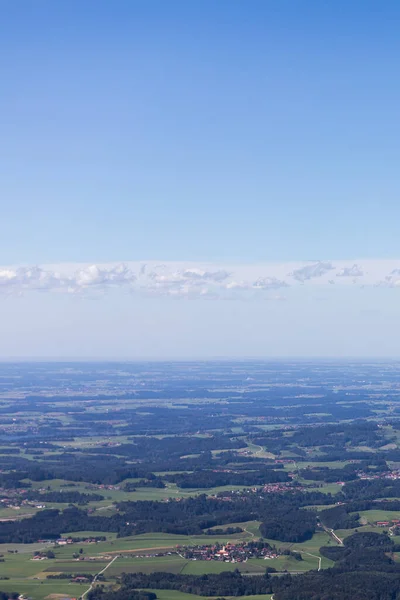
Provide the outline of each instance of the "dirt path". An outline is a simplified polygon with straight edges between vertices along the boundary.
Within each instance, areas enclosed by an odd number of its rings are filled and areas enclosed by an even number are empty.
[[[90,586],[81,596],[82,600],[86,597],[89,592],[93,589],[94,585],[96,582],[98,577],[101,575],[117,560],[118,556],[115,556],[103,569],[96,574]]]
[[[321,557],[317,556],[305,551],[298,550],[296,550],[302,554],[305,554],[312,557],[316,558],[318,561],[318,569],[316,570],[320,571],[321,569],[322,560]]]
[[[176,552],[176,544],[175,546],[170,544],[171,545],[165,546],[159,546],[155,547],[153,546],[148,548],[128,549],[121,549],[117,550],[107,551],[107,553],[100,553],[98,554],[103,554],[112,555],[117,554],[119,555],[123,553],[123,554],[134,553],[149,552],[157,550],[170,550]]]
[[[249,534],[250,535],[254,538],[255,536],[256,535],[248,530],[249,529],[243,528],[243,531]]]
[[[334,531],[334,530],[327,527],[321,523],[324,530],[327,533],[337,541],[339,545],[343,546],[343,540],[337,536],[337,535]]]
[[[333,529],[329,530],[330,533],[340,545],[343,545],[343,540],[337,536]]]

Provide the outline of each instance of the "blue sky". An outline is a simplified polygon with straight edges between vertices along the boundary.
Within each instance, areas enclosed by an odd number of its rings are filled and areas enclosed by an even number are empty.
[[[27,1],[5,0],[0,7],[0,137],[1,209],[0,264],[13,268],[38,266],[48,273],[83,270],[79,263],[98,264],[144,261],[196,263],[201,270],[233,264],[233,282],[238,265],[263,265],[256,277],[271,277],[267,265],[279,263],[284,277],[290,272],[284,265],[298,261],[345,261],[348,269],[359,260],[400,259],[398,231],[399,218],[400,85],[398,75],[400,3],[387,1],[206,0]],[[98,297],[76,300],[74,283],[70,285],[74,298],[26,290],[37,275],[20,274],[11,286],[9,271],[2,270],[6,287],[4,337],[14,336],[13,347],[0,343],[0,356],[78,355],[86,342],[88,356],[203,355],[346,354],[346,340],[351,354],[366,353],[365,315],[376,335],[370,353],[396,354],[398,329],[383,324],[397,322],[397,290],[389,279],[397,267],[383,262],[363,297],[350,286],[327,292],[310,285],[289,292],[289,301],[265,304],[257,295],[250,312],[242,300],[206,303],[197,298],[185,305],[170,298],[131,297],[124,286]],[[106,332],[100,344],[95,326],[67,325],[56,335],[51,315],[61,312],[80,324],[87,306],[98,307]],[[358,346],[345,326],[341,340],[330,324],[340,305],[346,324],[348,311],[359,313]],[[304,325],[312,315],[319,315],[318,333],[304,344]],[[126,331],[148,341],[143,349],[122,339],[127,322],[133,322]],[[189,336],[185,310],[203,328]],[[250,320],[232,342],[239,312]],[[203,338],[206,322],[212,323],[213,339]],[[131,307],[139,320],[150,324],[147,333],[139,328]],[[125,325],[114,323],[114,311],[125,316]],[[372,291],[381,280],[388,283],[386,290]],[[165,327],[155,324],[154,306]],[[281,313],[282,327],[278,334],[276,311]],[[266,346],[266,331],[275,332]],[[36,327],[45,333],[39,341]],[[11,289],[24,297],[9,296]]]

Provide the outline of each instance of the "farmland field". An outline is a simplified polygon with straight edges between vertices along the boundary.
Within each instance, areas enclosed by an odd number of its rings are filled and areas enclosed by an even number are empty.
[[[366,366],[370,383],[366,386],[357,366],[250,363],[193,364],[53,365],[12,365],[0,368],[4,385],[0,392],[0,555],[0,589],[25,595],[33,600],[60,600],[59,595],[76,599],[88,591],[87,600],[102,600],[101,584],[113,594],[119,589],[152,589],[161,600],[207,597],[207,590],[217,591],[213,598],[233,598],[232,588],[249,598],[280,600],[280,575],[289,573],[288,586],[318,576],[323,583],[324,571],[334,565],[347,545],[384,542],[398,565],[400,529],[393,526],[386,538],[375,521],[390,521],[400,516],[400,424],[396,420],[396,366],[385,366],[385,392],[382,396],[381,366]],[[88,590],[94,577],[94,592]],[[176,589],[169,591],[170,580]]]

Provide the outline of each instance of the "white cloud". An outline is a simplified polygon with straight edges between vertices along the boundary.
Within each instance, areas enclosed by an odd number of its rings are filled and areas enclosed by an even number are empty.
[[[276,290],[285,287],[289,287],[289,284],[283,280],[281,280],[276,277],[272,276],[273,277],[258,277],[254,282],[244,281],[240,281],[232,280],[225,283],[224,288],[228,290],[244,290],[248,291],[255,290]]]
[[[334,283],[341,287],[349,285],[363,287],[373,286],[400,287],[400,276],[399,261],[355,261],[343,261],[248,264],[209,264],[182,262],[158,263],[153,261],[139,262],[92,264],[62,264],[42,266],[0,267],[0,294],[19,294],[38,291],[45,292],[88,294],[92,292],[123,288],[133,293],[151,295],[190,298],[237,298],[250,299],[275,290],[288,289],[292,290],[301,286],[331,288]],[[331,277],[336,270],[336,278]]]
[[[133,283],[136,279],[135,275],[124,263],[117,266],[108,268],[103,268],[96,265],[92,265],[86,268],[78,270],[70,280],[69,283],[71,287],[75,287],[78,289],[83,289],[95,287],[99,288],[107,286],[118,286]]]
[[[259,277],[253,284],[254,289],[266,290],[277,289],[284,287],[288,287],[288,283],[282,280],[280,280],[275,277]]]
[[[47,271],[39,267],[27,267],[0,269],[0,290],[10,292],[15,291],[19,293],[25,290],[41,290],[58,289],[63,286],[63,280],[59,273]]]
[[[203,271],[199,269],[187,269],[182,273],[183,277],[191,280],[212,281],[216,282],[220,282],[224,281],[230,277],[230,273],[224,270],[218,270],[213,272],[207,271]]]
[[[378,282],[377,285],[383,287],[391,287],[393,288],[400,287],[400,269],[395,269],[391,271],[390,275],[386,276],[384,280]]]
[[[37,266],[31,267],[27,267],[0,269],[0,291],[11,293],[21,293],[25,291],[56,291],[77,292],[93,288],[101,289],[111,286],[120,286],[125,284],[134,282],[136,278],[130,269],[124,265],[120,265],[108,267],[101,267],[94,265],[79,269],[72,274],[60,274],[60,272],[48,270]]]
[[[334,268],[330,262],[319,262],[321,261],[315,263],[306,265],[300,268],[293,270],[289,275],[298,281],[304,282],[313,278],[317,277],[321,277]]]
[[[336,275],[336,277],[362,277],[364,274],[363,270],[361,269],[359,265],[355,264],[354,264],[350,267],[342,267]]]
[[[252,288],[252,284],[249,283],[244,281],[237,281],[233,280],[226,283],[224,287],[228,290],[248,290]]]

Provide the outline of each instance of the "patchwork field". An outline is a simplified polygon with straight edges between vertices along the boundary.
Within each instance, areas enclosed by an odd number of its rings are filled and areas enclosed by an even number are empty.
[[[156,590],[159,600],[193,600],[207,595],[188,594],[186,590],[222,590],[216,598],[232,598],[233,588],[252,600],[280,599],[279,581],[283,581],[302,598],[307,597],[306,587],[296,590],[303,580],[324,582],[324,570],[338,563],[345,573],[341,541],[359,535],[360,543],[349,564],[359,564],[364,577],[372,570],[364,565],[363,544],[373,544],[375,538],[363,535],[384,533],[375,523],[400,517],[400,423],[396,420],[399,367],[390,364],[382,377],[382,367],[353,365],[249,363],[202,364],[38,365],[0,365],[0,590],[22,594],[35,600],[59,600],[84,596],[86,600],[118,600],[114,592],[122,586],[134,600],[139,596],[135,589],[169,585],[168,576],[180,591]],[[393,527],[386,539],[394,545],[383,556],[394,556],[393,570],[398,563],[400,532]],[[86,598],[92,579],[97,577],[94,598]],[[77,575],[86,578],[80,584],[73,581]],[[107,598],[98,585],[110,590]],[[373,563],[377,573],[382,565]]]

